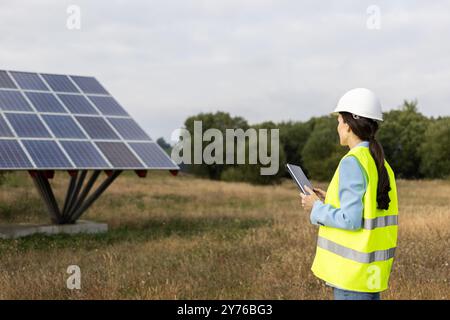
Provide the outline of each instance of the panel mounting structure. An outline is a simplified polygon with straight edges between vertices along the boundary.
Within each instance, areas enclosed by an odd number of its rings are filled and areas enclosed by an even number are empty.
[[[28,170],[47,206],[52,221],[57,224],[74,223],[124,170],[133,170],[141,177],[146,175],[147,170],[168,170],[175,175],[179,168],[158,144],[152,140],[149,136],[108,91],[93,77],[13,71],[0,70],[0,170],[6,171],[17,170]],[[49,181],[53,177],[55,169],[68,171],[71,177],[63,206],[59,208]],[[107,177],[95,190],[91,190],[102,171],[107,172]],[[88,171],[93,171],[88,179]]]

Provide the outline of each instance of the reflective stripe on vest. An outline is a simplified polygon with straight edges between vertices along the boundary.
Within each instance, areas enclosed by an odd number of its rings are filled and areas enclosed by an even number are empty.
[[[363,228],[369,230],[373,230],[373,229],[387,226],[396,225],[398,224],[398,216],[396,215],[390,215],[386,216],[383,216],[372,219],[364,219],[363,224]]]
[[[394,257],[396,247],[385,250],[374,251],[369,253],[360,252],[343,246],[322,237],[318,237],[317,246],[323,249],[327,250],[345,258],[361,263],[371,263],[377,261],[381,261],[388,260]]]

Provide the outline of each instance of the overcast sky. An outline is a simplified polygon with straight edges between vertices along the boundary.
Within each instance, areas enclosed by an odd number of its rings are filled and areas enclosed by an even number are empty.
[[[201,112],[226,111],[244,117],[251,123],[273,120],[305,120],[331,112],[340,96],[352,87],[371,87],[379,96],[385,110],[396,108],[406,99],[418,99],[420,111],[429,116],[450,115],[450,1],[369,1],[201,0],[118,0],[114,1],[20,0],[1,0],[0,5],[0,69],[90,75],[97,77],[154,139],[163,136],[168,139],[172,131],[181,126],[188,116]],[[69,30],[66,25],[68,5],[78,5],[81,10],[81,30]],[[380,11],[380,29],[367,28],[376,26],[376,13],[366,13],[369,5],[376,5]]]

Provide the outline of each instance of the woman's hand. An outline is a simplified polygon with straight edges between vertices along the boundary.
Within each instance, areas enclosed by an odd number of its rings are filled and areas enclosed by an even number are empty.
[[[325,201],[326,193],[327,192],[319,188],[313,188],[313,190],[318,196],[321,201]]]
[[[316,195],[312,189],[305,185],[304,187],[305,189],[310,195],[306,195],[302,193],[300,193],[301,199],[302,197],[302,207],[307,211],[311,211],[312,208],[316,200],[320,200],[318,196]]]

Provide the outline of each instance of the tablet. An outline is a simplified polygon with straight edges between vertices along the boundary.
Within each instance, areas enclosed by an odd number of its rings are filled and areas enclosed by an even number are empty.
[[[304,189],[304,185],[306,185],[310,188],[313,189],[313,187],[309,180],[307,178],[303,171],[299,166],[291,164],[287,164],[287,169],[295,182],[300,190],[306,195],[307,195],[311,194]]]

